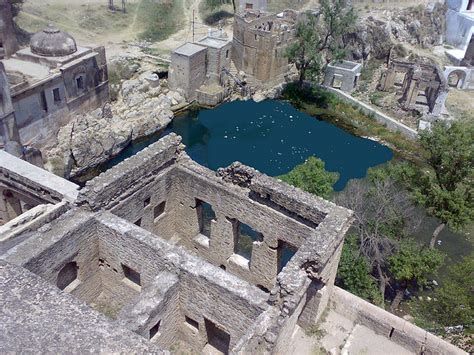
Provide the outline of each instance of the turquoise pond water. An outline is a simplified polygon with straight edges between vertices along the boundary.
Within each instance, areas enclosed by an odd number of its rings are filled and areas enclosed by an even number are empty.
[[[187,146],[186,151],[195,161],[214,170],[230,165],[233,161],[239,161],[271,176],[277,176],[288,172],[311,156],[316,156],[325,161],[327,170],[340,173],[340,178],[334,187],[336,191],[342,190],[350,179],[365,177],[368,168],[384,163],[392,159],[393,153],[389,148],[375,141],[355,136],[332,124],[315,118],[299,111],[287,102],[272,100],[259,103],[248,101],[237,101],[225,104],[213,109],[206,109],[190,111],[176,117],[165,133],[147,138],[130,146],[116,158],[109,162],[105,168],[109,168],[154,142],[164,134],[174,132],[183,137],[183,143]]]

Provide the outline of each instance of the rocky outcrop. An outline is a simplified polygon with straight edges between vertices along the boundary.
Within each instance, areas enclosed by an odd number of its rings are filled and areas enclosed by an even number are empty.
[[[437,3],[425,7],[414,7],[403,9],[389,10],[385,10],[382,14],[378,13],[361,20],[360,24],[356,27],[355,31],[344,36],[344,45],[347,50],[348,59],[357,61],[370,59],[372,57],[378,59],[384,59],[388,58],[391,48],[398,43],[406,43],[423,47],[423,48],[441,44],[445,28],[445,17],[446,9],[444,5]]]
[[[150,88],[149,83],[143,78],[123,82],[118,101],[112,105],[108,104],[101,108],[87,114],[81,114],[73,116],[68,124],[60,129],[58,136],[58,144],[51,148],[46,150],[46,161],[45,168],[61,176],[68,178],[82,173],[101,164],[121,152],[132,140],[153,134],[165,128],[171,121],[173,117],[172,109],[185,103],[185,99],[177,92],[173,92],[162,86]]]
[[[387,58],[393,45],[391,37],[389,24],[385,22],[372,17],[368,17],[357,26],[355,31],[344,36],[344,45],[347,50],[348,59],[356,61],[366,60],[372,57],[379,59]]]

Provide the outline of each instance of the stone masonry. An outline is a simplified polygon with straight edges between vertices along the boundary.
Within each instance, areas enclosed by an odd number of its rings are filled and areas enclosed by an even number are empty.
[[[0,229],[0,295],[3,303],[0,315],[0,353],[32,351],[62,353],[111,352],[161,353],[165,351],[244,354],[263,353],[285,354],[292,352],[290,340],[297,324],[305,330],[314,326],[333,298],[335,277],[345,234],[352,221],[352,212],[286,184],[239,163],[214,172],[192,161],[185,152],[179,136],[170,134],[87,183],[82,189],[68,182],[51,181],[29,164],[5,153],[0,156],[0,181],[16,191],[28,191],[41,203],[50,202],[58,209],[38,215],[31,215],[32,209],[11,220],[7,231]],[[431,354],[442,342],[410,345]],[[12,163],[23,163],[19,168],[11,169]],[[409,334],[403,337],[404,341],[411,339]]]
[[[410,110],[416,108],[421,109],[423,105],[427,108],[426,112],[435,117],[439,116],[442,113],[449,89],[447,81],[441,69],[436,65],[421,63],[416,63],[394,60],[390,60],[388,68],[382,75],[379,87],[381,91],[387,91],[395,87],[399,87],[401,96],[399,101],[403,108]]]

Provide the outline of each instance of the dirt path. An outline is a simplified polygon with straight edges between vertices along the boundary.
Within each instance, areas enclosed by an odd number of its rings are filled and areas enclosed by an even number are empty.
[[[159,49],[161,51],[166,52],[170,52],[181,44],[187,41],[192,41],[192,31],[193,11],[194,9],[194,17],[195,21],[200,22],[200,15],[199,6],[202,0],[193,0],[189,6],[186,5],[186,0],[183,0],[184,21],[183,22],[182,29],[177,32],[171,36],[167,39],[157,43],[153,44],[153,48]]]

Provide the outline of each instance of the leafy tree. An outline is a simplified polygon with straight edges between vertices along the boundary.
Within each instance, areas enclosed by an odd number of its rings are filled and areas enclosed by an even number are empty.
[[[288,47],[286,54],[290,62],[294,64],[299,72],[299,84],[301,87],[305,79],[309,79],[315,82],[324,68],[324,64],[334,60],[343,59],[344,53],[342,39],[343,35],[350,32],[356,20],[356,15],[352,7],[348,6],[346,0],[321,0],[318,14],[311,11],[306,12],[297,25],[296,41]]]
[[[410,238],[401,243],[398,250],[395,254],[388,258],[388,269],[398,284],[396,295],[393,300],[390,308],[392,312],[398,307],[403,298],[405,291],[410,287],[421,286],[425,286],[427,282],[427,276],[437,271],[443,261],[443,256],[438,250],[422,248]]]
[[[414,194],[416,201],[425,207],[428,213],[441,221],[440,225],[435,229],[430,242],[430,248],[434,248],[437,237],[447,225],[456,230],[462,229],[474,220],[474,191],[473,187],[474,175],[474,123],[466,121],[455,121],[449,125],[444,122],[434,123],[430,131],[424,131],[420,137],[420,141],[427,154],[427,161],[429,169],[420,171],[414,178]]]
[[[425,321],[430,322],[432,326],[445,326],[468,325],[472,324],[474,317],[474,254],[467,256],[460,262],[450,267],[448,276],[443,285],[435,290],[433,300],[420,303],[419,302],[412,304],[417,314]]]
[[[333,191],[333,186],[339,178],[339,173],[329,172],[325,170],[325,163],[321,159],[314,157],[309,157],[306,162],[295,167],[293,170],[286,174],[279,177],[282,180],[296,187],[324,198],[329,198],[329,197]]]
[[[387,271],[387,261],[396,251],[400,242],[419,226],[421,219],[418,215],[415,207],[408,192],[403,189],[392,179],[387,177],[377,169],[369,171],[369,181],[351,181],[348,186],[336,199],[337,203],[354,211],[355,222],[353,228],[358,238],[359,252],[368,262],[379,283],[380,296],[384,298],[386,287],[390,281],[390,275]]]
[[[357,235],[350,234],[346,238],[338,268],[337,278],[336,282],[339,286],[352,293],[364,299],[366,299],[376,304],[381,305],[383,304],[383,299],[378,291],[376,280],[371,275],[371,268],[368,262],[361,254],[359,250],[358,239]]]

